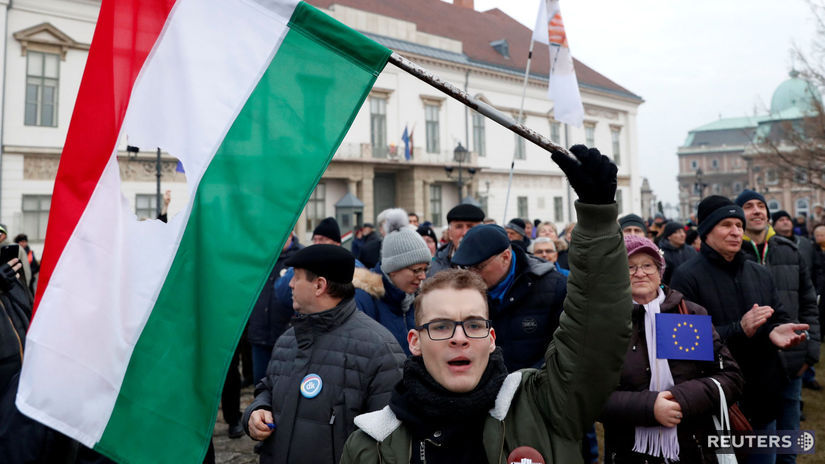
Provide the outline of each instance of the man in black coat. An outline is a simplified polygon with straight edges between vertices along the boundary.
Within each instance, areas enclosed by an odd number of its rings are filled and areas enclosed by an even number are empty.
[[[776,290],[784,308],[793,321],[809,324],[808,339],[793,348],[779,352],[786,376],[782,390],[782,411],[777,421],[777,430],[798,430],[800,415],[801,375],[809,366],[818,362],[820,349],[820,329],[816,299],[816,295],[808,268],[795,243],[775,233],[769,224],[769,210],[763,196],[755,191],[745,189],[736,199],[736,203],[743,208],[746,220],[743,250],[747,258],[764,266],[770,271]],[[776,462],[795,462],[795,455],[780,455]]]
[[[261,463],[338,463],[345,440],[355,430],[354,419],[356,415],[380,409],[387,405],[393,388],[401,378],[405,356],[393,335],[377,322],[357,309],[353,297],[354,258],[349,251],[337,245],[320,244],[302,249],[284,263],[295,268],[290,284],[293,292],[293,308],[299,313],[292,326],[277,341],[265,376],[256,387],[255,399],[245,412],[242,420],[245,430],[253,439],[264,441],[261,451]]]
[[[814,262],[814,245],[810,239],[793,234],[793,221],[789,213],[783,210],[780,210],[775,212],[771,213],[771,220],[775,233],[785,238],[796,244],[802,258],[805,263],[812,278],[818,272],[813,268],[817,263]]]
[[[717,331],[740,366],[746,382],[741,406],[745,414],[757,430],[774,430],[779,409],[780,390],[784,373],[777,349],[789,349],[805,340],[808,325],[794,323],[782,304],[774,287],[770,272],[755,262],[746,259],[745,254],[741,251],[745,218],[743,210],[725,197],[715,195],[703,199],[698,208],[699,233],[703,241],[700,254],[678,268],[671,281],[671,287],[680,292],[688,299],[706,308]]]
[[[666,264],[664,274],[662,281],[665,285],[669,285],[673,272],[680,266],[697,254],[696,250],[691,246],[686,243],[686,232],[684,226],[680,223],[672,221],[665,225],[661,240],[658,245],[663,252]]]
[[[509,372],[528,367],[540,367],[544,359],[544,353],[558,325],[564,299],[566,295],[566,278],[557,271],[554,265],[528,254],[517,246],[512,246],[504,229],[498,225],[487,224],[474,227],[464,237],[461,246],[451,260],[453,265],[467,268],[481,276],[488,288],[488,303],[493,327],[498,335],[497,344],[502,347],[505,363]]]
[[[426,276],[430,277],[441,271],[452,267],[452,259],[465,235],[470,230],[474,227],[479,225],[484,220],[485,214],[480,208],[470,204],[459,204],[451,209],[447,214],[449,242],[439,248],[436,253]]]

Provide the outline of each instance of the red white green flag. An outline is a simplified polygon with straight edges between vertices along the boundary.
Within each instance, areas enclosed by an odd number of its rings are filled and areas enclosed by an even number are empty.
[[[302,2],[287,0],[104,0],[56,179],[33,321],[28,336],[16,405],[21,412],[121,462],[201,462],[212,433],[225,374],[248,315],[280,251],[282,245],[391,52]],[[189,181],[189,203],[169,223],[138,221],[122,194],[117,154],[125,139],[147,151],[158,147],[180,159]]]

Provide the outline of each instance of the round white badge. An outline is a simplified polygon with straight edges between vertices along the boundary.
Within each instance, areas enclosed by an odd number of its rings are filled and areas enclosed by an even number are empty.
[[[306,398],[310,399],[315,397],[321,392],[323,385],[322,379],[319,375],[315,374],[309,374],[304,377],[300,385],[300,391],[302,395]]]

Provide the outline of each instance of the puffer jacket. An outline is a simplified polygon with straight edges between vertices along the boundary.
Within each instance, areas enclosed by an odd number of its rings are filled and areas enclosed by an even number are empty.
[[[743,412],[751,422],[766,423],[774,419],[778,412],[780,395],[779,390],[785,378],[777,350],[768,337],[769,332],[779,324],[791,321],[775,290],[769,270],[747,259],[741,250],[730,263],[704,242],[699,254],[676,269],[671,282],[671,288],[683,294],[686,299],[704,307],[711,317],[715,328],[739,365],[746,382],[741,404]],[[747,337],[742,329],[740,319],[754,304],[770,306],[775,310],[770,319],[758,329],[752,337]]]
[[[767,267],[771,274],[779,298],[792,321],[809,324],[808,339],[793,347],[779,352],[786,375],[790,378],[797,378],[803,364],[813,365],[819,361],[821,333],[820,329],[819,312],[817,307],[816,294],[808,268],[795,243],[778,235],[773,235],[773,229],[770,228],[764,256],[760,256],[756,246],[747,236],[741,247],[748,258]]]
[[[381,271],[377,266],[372,272],[365,269],[356,269],[353,279],[353,283],[356,288],[355,298],[357,307],[392,333],[406,355],[410,357],[407,335],[410,329],[415,328],[414,309],[412,304],[404,310],[402,303],[407,295],[398,288]]]
[[[714,361],[668,360],[675,386],[669,389],[682,409],[683,421],[677,426],[680,462],[693,463],[717,463],[714,450],[708,450],[703,441],[705,437],[716,432],[711,416],[718,414],[720,403],[717,386],[709,378],[714,378],[721,384],[729,404],[735,402],[742,393],[744,382],[737,364],[714,329],[713,333]],[[605,462],[610,464],[629,463],[642,463],[650,457],[633,452],[636,426],[649,427],[659,425],[654,416],[654,403],[659,392],[649,390],[651,377],[645,329],[645,308],[641,305],[635,305],[632,315],[632,333],[618,387],[611,395],[606,403],[601,416],[605,432]],[[679,313],[679,302],[684,298],[681,294],[665,287],[665,301],[659,306],[662,313]],[[707,315],[706,309],[689,301],[685,301],[689,315]]]
[[[632,307],[626,253],[616,217],[617,205],[592,205],[575,202],[580,221],[573,234],[573,242],[570,253],[572,268],[569,284],[569,293],[558,331],[544,354],[546,362],[541,370],[525,369],[510,374],[500,388],[494,407],[484,421],[482,435],[488,464],[500,464],[518,446],[529,446],[537,450],[548,464],[581,462],[580,441],[585,427],[590,425],[601,410],[605,400],[618,383],[618,378],[630,334],[630,315]],[[349,437],[341,464],[406,464],[411,462],[411,433],[387,406],[380,411],[360,416],[355,420],[359,430]]]
[[[679,267],[697,254],[696,250],[692,246],[685,244],[678,248],[672,245],[669,240],[665,239],[660,241],[659,246],[664,254],[666,265],[662,281],[665,285],[669,284],[674,271]]]
[[[543,355],[558,325],[563,306],[564,299],[567,294],[566,279],[552,264],[528,254],[517,247],[511,247],[516,260],[515,279],[511,286],[500,301],[488,296],[488,301],[492,323],[497,335],[497,344],[502,347],[505,363],[509,372],[528,367],[540,367],[544,360]]]
[[[254,400],[244,413],[242,424],[248,434],[249,417],[253,411],[259,409],[271,409],[277,428],[264,442],[261,452],[261,463],[336,463],[340,457],[345,440],[355,429],[353,422],[356,415],[380,409],[388,403],[392,389],[401,378],[404,355],[389,332],[369,317],[357,310],[353,298],[348,298],[330,310],[309,315],[300,315],[293,320],[293,326],[276,342],[266,375],[256,387]],[[317,374],[323,382],[320,393],[315,398],[304,398],[300,392],[301,381],[309,374]]]

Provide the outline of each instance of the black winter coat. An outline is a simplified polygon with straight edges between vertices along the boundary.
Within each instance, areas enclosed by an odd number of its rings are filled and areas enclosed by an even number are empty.
[[[668,362],[675,385],[669,389],[682,409],[683,420],[677,427],[680,450],[680,462],[691,463],[716,463],[715,454],[704,446],[704,437],[715,432],[712,416],[719,413],[720,401],[717,385],[709,379],[714,378],[721,384],[730,405],[741,396],[744,382],[738,366],[714,329],[713,336],[715,361],[696,361],[672,360]],[[635,439],[635,426],[659,426],[654,416],[654,405],[658,392],[649,390],[651,377],[644,323],[645,311],[643,305],[634,305],[632,316],[632,333],[621,374],[619,388],[608,398],[601,415],[605,431],[605,458],[607,463],[643,463],[646,456],[632,452]],[[660,306],[661,313],[679,313],[679,302],[684,298],[681,294],[665,287],[665,301]],[[686,304],[689,314],[706,315],[706,309],[687,300]]]
[[[453,246],[452,242],[448,242],[439,248],[434,256],[427,273],[427,277],[430,277],[443,270],[451,268],[451,257],[453,253]]]
[[[749,240],[743,241],[742,250],[750,260],[763,264],[768,268],[773,278],[773,282],[783,307],[794,322],[809,324],[808,339],[793,347],[779,352],[786,374],[790,378],[796,378],[803,364],[812,365],[819,361],[821,335],[819,317],[816,299],[816,294],[808,268],[795,243],[781,236],[774,235],[767,240],[765,256],[760,258],[755,243]]]
[[[254,400],[244,413],[242,423],[247,433],[250,414],[257,409],[271,409],[277,428],[264,442],[261,454],[261,463],[337,463],[341,456],[345,440],[356,428],[353,421],[356,415],[380,409],[387,405],[393,388],[401,378],[405,357],[394,337],[378,323],[357,309],[353,298],[348,298],[334,308],[320,313],[299,316],[293,319],[293,326],[277,340],[266,374],[256,387]],[[309,374],[316,374],[321,377],[323,385],[318,396],[309,399],[302,396],[300,390],[302,379]]]
[[[280,254],[273,269],[264,285],[262,290],[249,318],[247,338],[250,343],[273,346],[277,338],[286,328],[289,318],[284,321],[282,315],[273,309],[277,303],[277,298],[275,294],[275,284],[285,269],[283,262],[304,247],[298,243],[294,241],[291,246]]]
[[[357,256],[354,256],[369,269],[375,267],[380,261],[382,242],[383,240],[381,235],[377,231],[373,231],[362,239],[362,243]]]
[[[496,344],[502,348],[504,359],[509,372],[528,367],[540,367],[544,361],[544,353],[559,323],[563,303],[567,293],[566,278],[558,272],[553,264],[527,254],[516,247],[511,247],[516,260],[515,280],[500,302],[488,295],[488,301],[492,323],[497,335]]]
[[[685,244],[678,248],[672,245],[668,239],[662,239],[659,246],[663,252],[666,264],[662,281],[665,285],[669,285],[673,272],[679,267],[697,254],[696,250],[692,246]]]
[[[778,412],[780,395],[779,390],[784,383],[785,376],[779,359],[778,350],[769,339],[768,333],[779,324],[791,321],[775,290],[769,271],[755,262],[747,260],[741,250],[730,263],[704,242],[699,254],[677,269],[672,279],[671,287],[684,295],[686,299],[706,308],[718,333],[739,365],[745,380],[745,387],[741,404],[744,414],[753,422],[760,424],[773,420]],[[775,310],[771,318],[749,338],[745,335],[740,323],[741,318],[754,304],[771,306]]]

